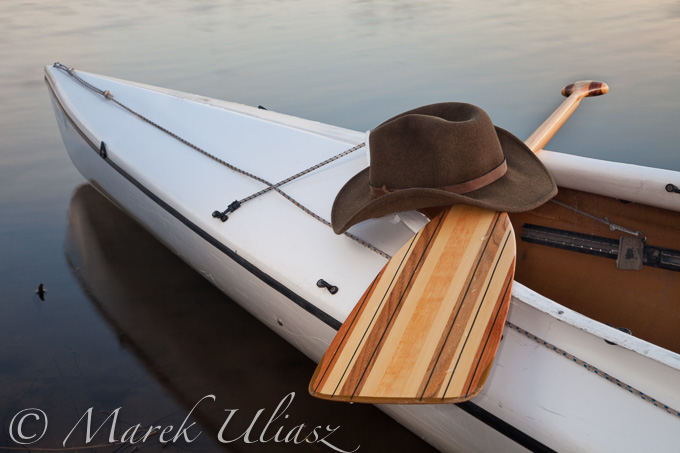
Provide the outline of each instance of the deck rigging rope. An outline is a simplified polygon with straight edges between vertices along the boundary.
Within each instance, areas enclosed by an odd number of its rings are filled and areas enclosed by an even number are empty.
[[[526,330],[519,327],[507,320],[506,325],[510,328],[540,344],[560,355],[570,360],[578,365],[626,391],[636,396],[662,410],[674,416],[680,417],[680,411],[677,410],[659,401],[654,398],[614,377],[568,352],[548,342]]]
[[[277,192],[296,206],[317,220],[332,228],[330,222],[312,211],[282,191],[279,187],[353,152],[365,146],[365,143],[361,143],[282,181],[275,184],[235,166],[197,146],[118,101],[110,91],[98,88],[88,82],[78,75],[74,69],[57,62],[52,66],[65,72],[85,87],[111,101],[133,115],[175,139],[183,144],[226,167],[233,171],[256,180],[268,186],[268,187],[241,200],[237,200],[230,204],[228,208],[222,212],[214,211],[213,217],[226,221],[229,213],[233,212],[243,204],[272,190]],[[364,240],[348,232],[343,234],[385,258],[390,260],[391,256]]]
[[[602,218],[598,217],[561,202],[551,198],[550,202],[554,203],[560,206],[579,214],[606,225],[609,227],[610,231],[620,231],[642,239],[643,243],[647,241],[647,236],[643,233],[639,231],[634,231],[625,227],[621,226],[609,221],[608,217]]]
[[[280,182],[270,186],[254,194],[239,201],[240,205],[268,192],[288,183],[317,169],[357,150],[365,146],[365,143],[361,143],[355,146],[309,168]]]

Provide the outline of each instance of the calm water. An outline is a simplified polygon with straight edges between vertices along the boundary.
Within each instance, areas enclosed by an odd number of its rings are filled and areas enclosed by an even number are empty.
[[[211,287],[85,184],[67,158],[52,112],[42,73],[43,66],[57,60],[83,70],[254,105],[359,130],[369,129],[392,115],[419,105],[448,100],[472,102],[484,108],[496,123],[525,139],[561,101],[559,90],[569,82],[589,78],[606,81],[612,89],[605,97],[587,100],[547,147],[563,152],[680,170],[680,6],[677,2],[496,0],[485,2],[439,1],[220,1],[198,0],[66,2],[5,0],[0,7],[0,259],[0,447],[15,446],[10,429],[14,415],[26,408],[40,408],[50,417],[46,436],[34,446],[58,449],[81,416],[91,407],[94,428],[118,407],[118,435],[135,424],[177,427],[204,395],[215,394],[216,402],[203,400],[192,413],[190,436],[203,432],[196,441],[165,448],[211,451],[222,447],[216,437],[229,409],[239,409],[224,434],[225,440],[239,437],[261,407],[267,419],[287,393],[296,392],[286,429],[299,424],[341,426],[335,436],[340,447],[362,451],[423,450],[427,447],[372,407],[323,404],[306,396],[306,384],[315,366]],[[239,440],[226,446],[234,451],[272,451],[272,444],[248,444]],[[65,445],[86,446],[84,425],[78,426]],[[25,434],[41,429],[31,417],[25,419]],[[44,302],[34,292],[41,281],[48,290]],[[151,451],[161,449],[157,439],[141,444]],[[88,445],[107,443],[108,431]],[[128,451],[132,448],[116,446],[97,451]],[[290,451],[309,450],[310,445],[297,445]],[[312,445],[319,451],[332,451],[323,445]]]

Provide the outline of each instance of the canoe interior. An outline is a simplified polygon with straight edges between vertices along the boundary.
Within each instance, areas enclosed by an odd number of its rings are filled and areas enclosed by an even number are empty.
[[[620,231],[611,231],[609,226],[552,202],[548,202],[534,211],[510,215],[517,237],[517,255],[516,280],[555,301],[596,320],[614,327],[630,329],[633,335],[680,354],[680,272],[646,265],[640,270],[619,270],[615,259],[529,242],[521,238],[526,225],[534,225],[618,240],[622,237],[633,237]],[[578,191],[561,188],[555,199],[565,204],[633,231],[640,231],[648,237],[645,245],[680,251],[680,213]]]

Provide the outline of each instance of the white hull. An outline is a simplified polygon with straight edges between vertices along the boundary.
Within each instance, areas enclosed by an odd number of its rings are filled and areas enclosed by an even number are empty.
[[[385,259],[314,220],[273,192],[242,206],[225,224],[212,218],[209,213],[264,187],[194,152],[79,85],[65,73],[48,66],[45,75],[54,95],[59,126],[71,160],[89,181],[216,286],[310,358],[318,361],[358,298],[384,264]],[[507,326],[491,374],[480,396],[463,405],[381,406],[383,410],[441,451],[520,451],[545,448],[561,451],[674,451],[680,443],[680,415],[672,414],[594,373],[593,367],[672,408],[680,408],[680,356],[669,351],[596,322],[550,300],[515,282]],[[284,155],[259,157],[261,172],[248,163],[248,153],[223,157],[274,183],[362,141],[363,134],[238,105],[83,74],[95,85],[112,91],[121,102],[136,103],[150,116],[158,111],[164,125],[207,150],[224,149],[229,138],[235,150],[266,146]],[[284,188],[288,193],[328,219],[331,201],[342,183],[366,165],[364,156],[351,156],[316,175],[311,174]],[[405,225],[378,218],[352,231],[391,254],[412,234]],[[593,167],[593,161],[552,153],[546,162],[560,185],[599,190],[569,176],[568,163],[579,168]],[[207,138],[194,130],[220,130],[230,118],[242,122],[241,136]],[[636,196],[680,211],[674,195],[640,190]],[[573,361],[525,335],[524,330],[580,359]],[[314,284],[321,277],[341,288],[335,297]],[[189,106],[189,114],[174,119],[168,112]],[[98,153],[100,141],[107,143],[108,154],[105,160]],[[680,180],[677,173],[652,170],[670,177]],[[631,175],[633,181],[647,169]],[[603,180],[602,171],[593,180]],[[619,164],[602,163],[617,169]]]

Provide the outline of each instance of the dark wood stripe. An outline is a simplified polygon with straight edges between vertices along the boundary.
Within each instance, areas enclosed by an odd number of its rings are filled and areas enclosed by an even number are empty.
[[[340,357],[345,345],[345,339],[353,333],[356,323],[366,306],[367,301],[371,298],[379,280],[385,271],[386,265],[372,282],[360,301],[358,309],[355,308],[350,314],[350,319],[346,319],[342,326],[327,349],[327,353],[323,357],[312,378],[310,388],[314,393],[325,384],[327,379],[337,362],[337,358]],[[333,354],[328,354],[333,350]]]
[[[362,337],[353,353],[331,395],[333,396],[337,394],[339,387],[348,371],[353,367],[354,359],[361,347],[367,334],[380,312],[386,295],[394,284],[397,277],[400,273],[399,271],[406,263],[412,249],[417,244],[418,238],[418,234],[412,238],[407,252],[402,259],[394,274],[385,294],[383,294],[380,304],[376,308],[368,325],[367,330],[362,333]],[[384,274],[388,266],[387,264],[373,282],[376,289],[381,279],[385,277]],[[366,305],[370,304],[373,299],[373,293],[366,300]]]
[[[494,304],[494,311],[501,306],[507,289],[508,277],[507,272],[504,279],[503,288],[505,288],[500,298],[496,297],[490,300],[487,297],[488,291],[496,273],[498,265],[505,255],[506,246],[512,231],[507,231],[507,234],[497,260],[494,266],[489,283],[486,288],[471,327],[470,332],[474,329],[478,315],[482,308],[482,307],[490,303]],[[487,324],[483,337],[485,340],[485,345],[488,340],[490,332],[492,326]],[[476,362],[475,369],[479,367],[479,361],[482,357],[477,350],[472,363]],[[465,341],[463,348],[463,352],[467,345],[468,337]],[[472,383],[468,382],[468,388]],[[449,384],[450,386],[451,379],[450,378]]]
[[[601,95],[607,93],[609,89],[608,85],[602,82],[596,81],[578,81],[567,85],[561,90],[562,96],[568,97],[572,94],[578,89],[584,89],[585,92],[584,97],[592,97]],[[587,87],[584,86],[588,83]]]
[[[566,97],[570,96],[573,92],[574,91],[575,83],[571,83],[567,85],[562,89],[562,95]]]
[[[469,335],[473,330],[479,313],[482,307],[487,301],[488,290],[491,284],[494,280],[494,276],[501,259],[502,259],[509,237],[510,232],[508,232],[503,243],[501,250],[495,263],[489,280],[483,294],[482,299],[476,313],[469,331],[468,336],[466,336],[460,353],[457,359],[452,373],[444,390],[444,395],[445,395],[456,373],[460,360],[464,353],[469,339]],[[490,254],[494,254],[498,248],[497,246],[496,249],[490,249],[486,252]],[[494,233],[501,231],[506,232],[506,229],[497,229]],[[495,305],[497,299],[492,301]],[[486,271],[481,274],[486,276]]]
[[[595,81],[591,81],[588,88],[588,96],[598,96],[606,93],[607,92],[603,90],[605,84],[601,82]]]
[[[460,295],[456,305],[457,309],[450,316],[446,326],[447,334],[441,338],[428,369],[432,370],[423,382],[418,392],[421,399],[435,398],[438,391],[443,384],[445,373],[443,369],[449,365],[462,338],[463,332],[454,329],[455,324],[459,317],[466,320],[473,307],[468,301],[467,296],[474,284],[478,284],[476,277],[481,274],[485,276],[487,272],[479,272],[482,259],[492,242],[500,217],[500,213],[496,213],[494,219],[487,230],[487,240],[483,248],[479,252],[475,259],[475,266],[471,268],[466,278],[466,291]],[[497,247],[492,250],[495,253]]]
[[[423,264],[431,250],[431,244],[435,241],[441,230],[446,213],[440,215],[436,223],[430,222],[417,237],[417,241],[396,280],[386,291],[381,302],[382,307],[376,321],[376,325],[385,325],[383,329],[369,328],[370,333],[361,344],[365,345],[358,356],[353,369],[354,373],[349,375],[343,387],[343,394],[356,395],[361,389],[374,364],[374,358],[383,346],[385,338],[389,335],[395,319],[403,306],[402,302],[407,298],[413,286],[412,282],[418,277]]]
[[[466,392],[466,395],[477,393],[483,383],[482,378],[483,373],[488,369],[496,352],[496,348],[488,348],[489,344],[497,345],[502,334],[509,305],[512,284],[514,276],[514,271],[515,261],[514,258],[505,280],[502,297],[497,300],[497,304],[495,308],[495,314],[493,323],[488,326],[484,334],[485,340],[476,357],[476,366],[471,371],[467,380],[468,384]]]

